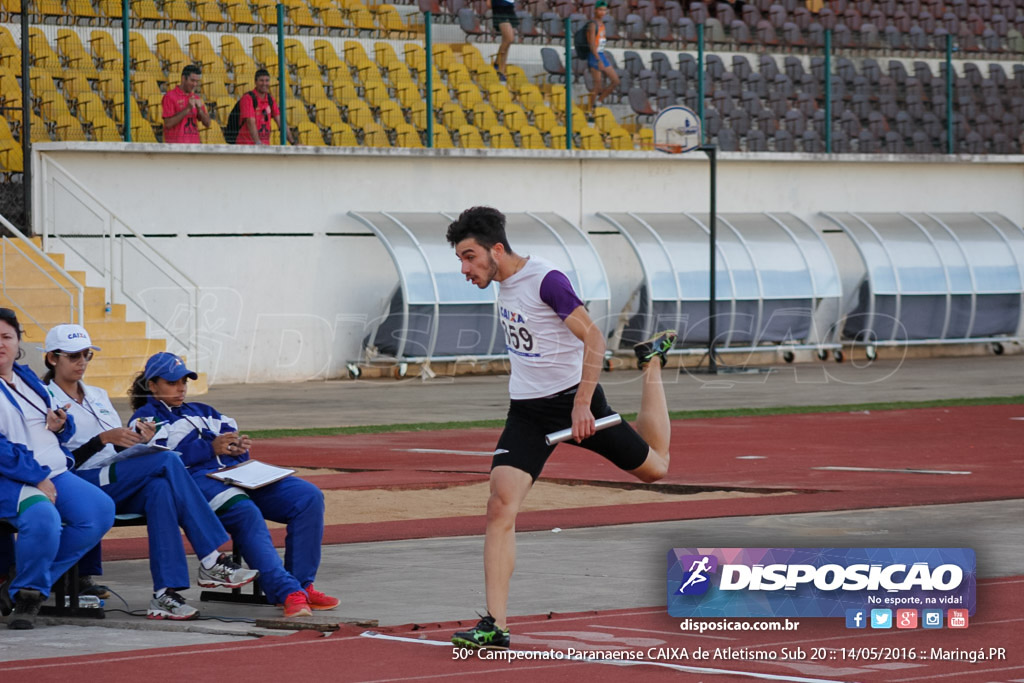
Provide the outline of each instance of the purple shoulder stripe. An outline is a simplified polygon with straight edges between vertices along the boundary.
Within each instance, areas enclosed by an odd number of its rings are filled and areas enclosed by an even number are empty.
[[[564,321],[577,307],[584,305],[573,289],[570,282],[565,274],[557,270],[550,270],[543,279],[540,288],[540,298],[545,303]]]

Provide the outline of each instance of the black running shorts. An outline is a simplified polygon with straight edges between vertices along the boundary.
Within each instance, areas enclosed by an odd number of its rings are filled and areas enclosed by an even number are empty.
[[[499,439],[492,462],[492,468],[503,465],[514,467],[528,473],[535,482],[555,447],[546,445],[545,435],[571,426],[571,416],[576,392],[574,388],[550,397],[511,401],[504,431]],[[566,442],[596,452],[623,470],[633,470],[645,463],[650,447],[629,424],[624,421],[618,425],[600,431],[578,444],[572,441]],[[602,387],[597,385],[592,399],[591,410],[596,419],[614,414],[606,400]]]

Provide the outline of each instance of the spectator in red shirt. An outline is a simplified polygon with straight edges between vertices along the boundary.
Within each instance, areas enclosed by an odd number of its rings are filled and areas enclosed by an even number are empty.
[[[240,126],[236,143],[240,145],[269,145],[271,136],[271,118],[277,121],[279,128],[282,122],[278,105],[270,94],[270,76],[268,70],[260,69],[255,72],[255,89],[242,97],[239,107]],[[287,133],[288,143],[295,144],[295,138],[290,128]]]
[[[162,101],[162,113],[164,125],[164,143],[201,143],[198,125],[200,121],[206,129],[210,127],[211,118],[198,92],[201,82],[201,69],[194,65],[188,65],[183,68],[180,84],[165,94]]]

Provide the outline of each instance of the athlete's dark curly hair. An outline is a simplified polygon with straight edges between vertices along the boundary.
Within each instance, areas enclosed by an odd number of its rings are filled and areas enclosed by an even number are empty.
[[[449,225],[446,236],[448,242],[454,247],[459,243],[468,238],[472,238],[485,249],[490,249],[496,244],[502,244],[506,252],[510,254],[514,253],[508,241],[505,228],[506,224],[506,217],[500,211],[491,207],[478,206],[464,210],[457,220]]]

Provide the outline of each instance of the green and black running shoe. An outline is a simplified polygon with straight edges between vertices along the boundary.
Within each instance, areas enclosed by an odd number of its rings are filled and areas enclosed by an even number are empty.
[[[497,628],[493,617],[488,614],[482,618],[472,630],[456,632],[450,640],[455,646],[477,649],[483,649],[506,650],[510,648],[510,630]]]
[[[638,360],[638,367],[641,371],[654,357],[659,357],[661,362],[661,366],[664,367],[666,360],[666,354],[674,345],[677,339],[677,334],[675,330],[666,330],[657,334],[653,337],[634,346],[634,351]]]

